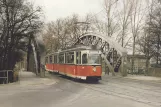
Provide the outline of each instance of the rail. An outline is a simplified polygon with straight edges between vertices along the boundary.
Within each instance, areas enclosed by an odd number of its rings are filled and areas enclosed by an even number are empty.
[[[0,74],[0,79],[5,79],[2,81],[7,83],[6,84],[10,83],[9,82],[9,72],[13,72],[13,70],[0,70],[0,73],[5,73],[1,75]],[[7,81],[5,81],[5,80],[6,80]]]

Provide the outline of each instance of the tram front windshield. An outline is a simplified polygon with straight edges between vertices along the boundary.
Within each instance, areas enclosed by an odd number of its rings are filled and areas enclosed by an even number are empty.
[[[89,54],[88,63],[91,64],[100,64],[101,63],[101,59],[99,54]]]

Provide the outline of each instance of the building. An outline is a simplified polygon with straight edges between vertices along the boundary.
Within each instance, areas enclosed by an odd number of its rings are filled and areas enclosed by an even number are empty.
[[[145,55],[138,55],[140,54],[134,56],[134,68],[133,73],[140,73],[138,74],[143,73],[144,73],[146,66],[146,59]],[[129,73],[132,73],[132,69],[131,71],[132,65],[132,61],[133,55],[128,55],[127,58],[127,68]]]

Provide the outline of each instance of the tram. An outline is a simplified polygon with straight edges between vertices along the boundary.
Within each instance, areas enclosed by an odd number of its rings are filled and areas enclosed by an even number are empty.
[[[57,52],[47,55],[46,56],[45,63],[46,61],[45,67],[46,71],[51,72],[59,73],[60,74],[71,77],[77,79],[90,80],[99,81],[101,78],[102,73],[101,60],[101,51],[99,50],[93,49],[92,47],[86,46],[76,46],[71,48],[60,50]]]

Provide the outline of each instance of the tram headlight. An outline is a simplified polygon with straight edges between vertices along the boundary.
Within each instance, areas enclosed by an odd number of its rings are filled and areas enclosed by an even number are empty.
[[[96,72],[96,67],[93,67],[93,71]]]

